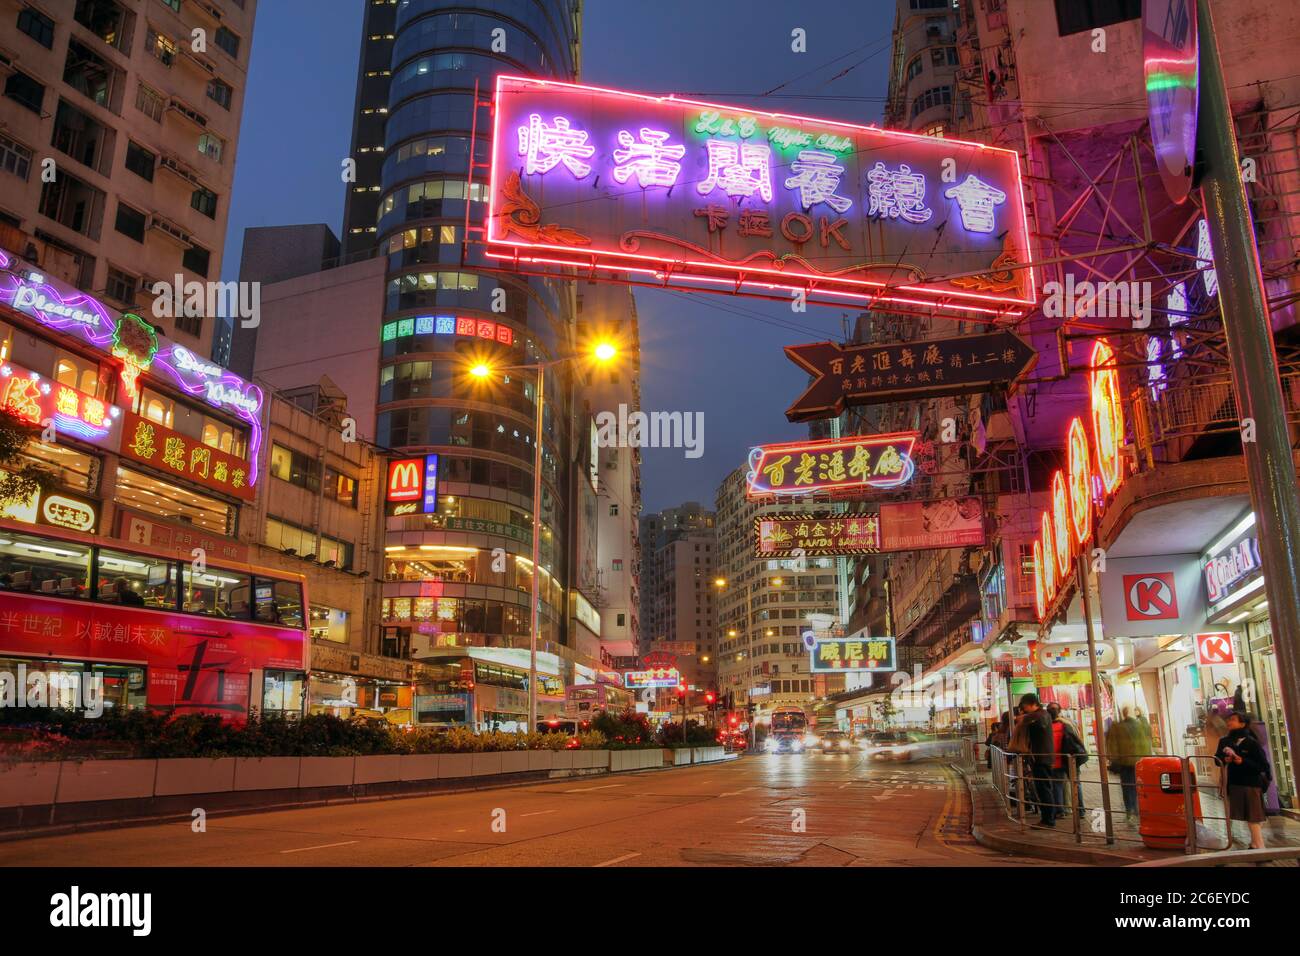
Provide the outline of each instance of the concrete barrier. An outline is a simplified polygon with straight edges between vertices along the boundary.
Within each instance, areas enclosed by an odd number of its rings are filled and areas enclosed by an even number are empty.
[[[356,757],[302,757],[300,764],[298,788],[312,788],[350,786],[354,783],[355,763]]]
[[[725,751],[724,747],[703,747],[699,748],[692,748],[692,763],[698,763],[720,761],[724,759]]]
[[[95,760],[80,762],[63,762],[55,803],[67,803],[153,797],[157,760],[128,759],[124,760]]]
[[[42,806],[54,803],[62,764],[58,762],[26,762],[0,768],[0,807]]]
[[[439,758],[439,778],[447,778],[468,777],[473,775],[473,762],[474,754],[441,754]]]
[[[161,759],[156,761],[157,771],[152,796],[163,796],[202,793],[228,793],[234,789],[236,758],[182,758],[178,759]]]
[[[404,755],[400,757],[400,780],[405,781],[416,781],[437,779],[441,776],[440,769],[440,755],[431,754],[427,755]]]
[[[664,751],[657,748],[651,749],[625,750],[609,751],[609,767],[612,772],[629,771],[662,767],[664,763]]]
[[[301,757],[268,757],[266,758],[236,758],[234,785],[234,791],[293,789],[299,786]]]
[[[396,782],[401,779],[401,755],[369,755],[356,757],[352,784],[359,785]]]

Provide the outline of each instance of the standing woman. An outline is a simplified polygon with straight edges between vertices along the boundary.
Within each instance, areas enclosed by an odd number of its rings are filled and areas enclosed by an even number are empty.
[[[1221,740],[1215,755],[1216,762],[1226,769],[1229,820],[1239,820],[1247,823],[1251,836],[1251,849],[1263,849],[1265,845],[1262,830],[1265,814],[1263,794],[1271,781],[1271,769],[1261,746],[1250,730],[1251,718],[1243,712],[1233,711],[1227,718],[1227,733]]]

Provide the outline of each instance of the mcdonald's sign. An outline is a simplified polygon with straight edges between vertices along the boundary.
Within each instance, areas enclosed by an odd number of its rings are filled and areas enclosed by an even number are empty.
[[[437,512],[437,464],[438,456],[434,454],[416,458],[396,459],[389,462],[385,497],[388,515],[419,514],[432,514]]]

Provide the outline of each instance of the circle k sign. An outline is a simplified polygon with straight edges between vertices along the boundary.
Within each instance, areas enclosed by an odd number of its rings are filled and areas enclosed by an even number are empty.
[[[1126,617],[1129,621],[1179,619],[1179,614],[1174,572],[1155,572],[1145,574],[1123,575]]]
[[[1231,664],[1235,662],[1231,632],[1216,632],[1195,635],[1196,648],[1198,663],[1203,666]]]

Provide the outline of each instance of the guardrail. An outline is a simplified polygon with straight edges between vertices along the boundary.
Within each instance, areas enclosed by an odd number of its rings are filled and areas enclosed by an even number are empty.
[[[1222,786],[1222,770],[1209,755],[1150,754],[1137,758],[1133,767],[1111,766],[1106,787],[1107,800],[1103,800],[1096,753],[1078,756],[1012,753],[993,747],[988,748],[991,784],[1008,818],[1024,829],[1053,826],[1028,819],[1032,813],[1042,819],[1067,821],[1077,844],[1139,844],[1158,849],[1181,849],[1187,857],[1208,858],[1233,846],[1235,837],[1248,825],[1231,819]],[[969,766],[976,766],[979,745],[972,740],[962,753]],[[1269,847],[1257,852],[1289,855],[1289,847]],[[1241,850],[1229,854],[1235,862],[1247,859]],[[1042,765],[1060,758],[1061,767],[1048,769]],[[1249,831],[1245,829],[1245,843],[1250,841]]]

